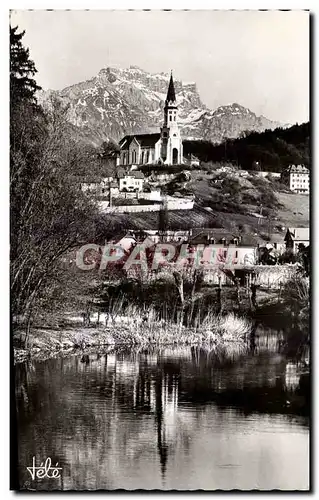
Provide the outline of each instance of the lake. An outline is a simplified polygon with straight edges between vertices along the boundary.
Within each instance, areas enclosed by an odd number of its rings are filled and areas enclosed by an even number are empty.
[[[309,490],[309,376],[308,372],[309,356],[307,349],[290,348],[284,333],[263,328],[258,330],[255,341],[244,347],[233,345],[227,347],[189,346],[142,350],[122,350],[85,354],[77,352],[67,357],[22,363],[15,366],[18,451],[18,472],[21,489],[93,490],[98,489],[152,489],[203,490],[258,489]],[[48,457],[62,469],[60,478],[33,479],[25,467],[32,466],[33,456],[37,466]]]

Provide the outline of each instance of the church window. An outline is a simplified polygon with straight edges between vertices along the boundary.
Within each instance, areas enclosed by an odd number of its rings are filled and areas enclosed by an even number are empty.
[[[142,151],[141,158],[141,162],[143,165],[144,161],[144,151]]]
[[[169,121],[172,121],[172,117],[173,116],[169,115]]]
[[[148,163],[149,159],[149,151],[147,151],[146,154],[146,163]]]

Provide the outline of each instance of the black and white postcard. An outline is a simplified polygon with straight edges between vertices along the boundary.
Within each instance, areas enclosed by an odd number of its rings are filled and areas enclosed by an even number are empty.
[[[94,491],[99,490],[310,491],[310,279],[311,271],[310,248],[311,141],[310,114],[310,12],[303,10],[37,10],[11,10],[7,28],[10,39],[10,280],[11,336],[11,489],[34,491]]]

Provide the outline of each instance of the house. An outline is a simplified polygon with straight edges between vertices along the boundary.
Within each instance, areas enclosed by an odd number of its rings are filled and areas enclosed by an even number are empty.
[[[258,259],[258,247],[263,241],[262,239],[253,235],[241,236],[233,233],[225,229],[217,228],[215,229],[193,229],[193,234],[190,240],[190,244],[194,245],[205,245],[203,256],[203,261],[207,263],[216,264],[224,264],[232,266],[247,266],[256,264]]]
[[[310,188],[310,175],[309,170],[306,166],[302,165],[290,165],[287,170],[283,173],[282,178],[284,182],[288,183],[290,190],[299,193],[309,194]]]
[[[293,252],[293,253],[297,253],[299,249],[299,245],[304,245],[305,247],[309,246],[309,228],[288,228],[284,239],[286,244],[286,250],[289,250]]]
[[[119,183],[119,192],[139,192],[143,191],[144,179],[144,175],[142,171],[136,170],[130,171],[126,171],[122,168],[118,168],[117,176]]]
[[[178,125],[178,109],[172,73],[171,75],[167,95],[164,107],[164,116],[163,125],[158,133],[146,134],[139,134],[127,135],[119,141],[120,151],[119,164],[125,166],[129,165],[150,164],[165,164],[169,165],[176,164],[181,164],[183,161],[183,145],[180,132]]]
[[[206,245],[211,244],[223,244],[225,247],[229,244],[238,244],[240,238],[238,235],[234,235],[229,231],[225,229],[219,228],[212,229],[208,228],[209,229],[201,228],[194,228],[192,232],[190,239],[190,243],[195,245],[202,244]]]

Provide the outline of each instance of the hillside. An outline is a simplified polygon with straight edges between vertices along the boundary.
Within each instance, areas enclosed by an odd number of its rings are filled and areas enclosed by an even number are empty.
[[[309,196],[290,192],[279,180],[263,179],[254,175],[242,177],[239,170],[229,167],[229,172],[219,172],[217,168],[212,172],[198,170],[192,172],[190,180],[185,180],[183,174],[177,173],[174,179],[161,186],[162,191],[173,195],[177,193],[184,194],[193,194],[195,198],[194,210],[168,211],[168,229],[184,229],[204,227],[209,228],[223,228],[239,234],[258,235],[263,241],[267,241],[268,235],[275,233],[283,235],[286,227],[309,227]],[[123,214],[113,214],[109,216],[102,216],[104,228],[101,232],[110,236],[127,229],[156,229],[158,225],[158,213],[149,213]],[[151,183],[156,186],[156,181]]]
[[[236,139],[224,141],[222,144],[217,145],[205,140],[193,141],[188,140],[184,142],[184,154],[193,154],[201,160],[205,162],[230,162],[234,164],[240,165],[242,169],[252,170],[257,169],[255,163],[258,162],[260,170],[273,171],[281,171],[290,164],[304,164],[309,166],[310,162],[310,122],[299,125],[295,125],[288,128],[277,128],[274,130],[267,130],[263,132],[248,132],[242,133],[242,137]]]
[[[52,96],[62,100],[64,104],[69,106],[69,119],[74,134],[87,142],[99,145],[105,140],[111,139],[117,141],[126,134],[152,132],[157,131],[162,124],[164,103],[166,96],[170,74],[159,73],[151,74],[135,66],[126,69],[108,67],[100,70],[98,75],[87,81],[76,84],[59,91],[41,91],[38,96],[39,102],[45,106]],[[272,129],[280,125],[262,116],[258,116],[250,110],[236,103],[218,107],[215,111],[211,110],[202,102],[195,82],[183,82],[174,77],[174,81],[179,110],[179,123],[183,137],[191,139],[204,139],[218,144],[226,138],[236,138],[244,131],[249,130],[262,131],[268,128]]]

